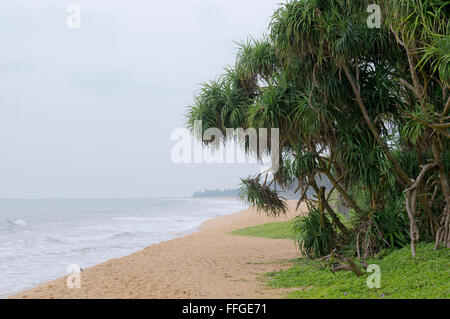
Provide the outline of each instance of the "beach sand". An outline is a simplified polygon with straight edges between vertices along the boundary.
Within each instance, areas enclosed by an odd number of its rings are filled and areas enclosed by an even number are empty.
[[[288,201],[290,213],[285,216],[274,218],[258,212],[252,208],[238,213],[224,216],[205,222],[198,232],[179,238],[153,245],[128,256],[110,260],[101,264],[85,269],[81,273],[81,288],[68,289],[66,285],[66,277],[52,281],[10,297],[11,298],[136,298],[184,298],[190,299],[201,298],[229,298],[233,299],[250,298],[280,298],[286,291],[267,288],[262,279],[262,275],[267,272],[285,269],[290,266],[289,261],[301,255],[292,240],[284,239],[273,239],[239,236],[228,233],[233,230],[269,222],[289,220],[304,211],[304,207],[300,206],[299,211],[294,212],[296,201]]]

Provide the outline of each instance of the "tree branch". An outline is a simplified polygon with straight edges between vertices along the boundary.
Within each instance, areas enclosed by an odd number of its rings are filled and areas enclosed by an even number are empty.
[[[356,97],[356,101],[370,130],[378,144],[380,145],[383,151],[393,165],[395,171],[399,177],[401,182],[404,186],[408,186],[411,182],[409,176],[405,172],[400,166],[389,150],[387,146],[378,133],[369,117],[367,110],[358,91],[357,87],[351,74],[346,64],[345,63],[341,63],[343,69]]]
[[[431,163],[424,166],[423,167],[417,178],[411,187],[407,188],[404,192],[410,192],[416,189],[420,184],[422,180],[425,175],[425,173],[431,169],[432,169],[438,165],[437,163]]]

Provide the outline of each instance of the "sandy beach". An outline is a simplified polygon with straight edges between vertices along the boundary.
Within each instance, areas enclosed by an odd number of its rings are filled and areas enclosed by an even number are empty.
[[[285,216],[275,218],[264,215],[251,208],[241,212],[217,218],[204,223],[198,232],[179,238],[153,245],[125,257],[110,260],[101,264],[85,269],[81,273],[81,288],[68,289],[66,285],[66,277],[52,281],[10,297],[11,298],[43,298],[47,299],[74,298],[186,298],[190,299],[201,298],[280,298],[285,291],[267,288],[261,278],[264,273],[288,268],[290,259],[298,258],[300,254],[293,241],[285,239],[272,239],[238,236],[228,233],[233,230],[269,222],[290,220],[304,210],[302,206],[294,213],[296,201],[289,201],[290,212]]]

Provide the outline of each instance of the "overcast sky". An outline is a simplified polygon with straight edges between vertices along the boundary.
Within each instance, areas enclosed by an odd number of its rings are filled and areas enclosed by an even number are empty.
[[[249,35],[259,37],[265,32],[271,16],[281,0],[177,0],[165,1],[143,0],[80,0],[76,1],[50,0],[1,0],[0,8],[0,198],[73,197],[141,197],[188,196],[197,190],[208,188],[229,188],[237,186],[240,177],[256,172],[258,166],[245,164],[174,164],[171,159],[171,148],[177,143],[170,140],[171,132],[184,124],[187,107],[200,87],[200,83],[214,78],[226,65],[234,62],[237,41],[245,40]],[[71,2],[81,7],[81,29],[69,29],[66,24],[68,14],[65,10]]]

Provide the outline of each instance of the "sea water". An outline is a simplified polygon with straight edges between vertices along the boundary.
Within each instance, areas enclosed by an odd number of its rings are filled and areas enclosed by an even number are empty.
[[[115,258],[122,257],[153,244],[194,232],[206,220],[239,211],[246,207],[241,201],[230,199],[201,199],[163,198],[159,199],[50,199],[32,200],[0,199],[0,297],[5,297],[48,281],[67,275],[68,267],[74,264],[84,268]]]

